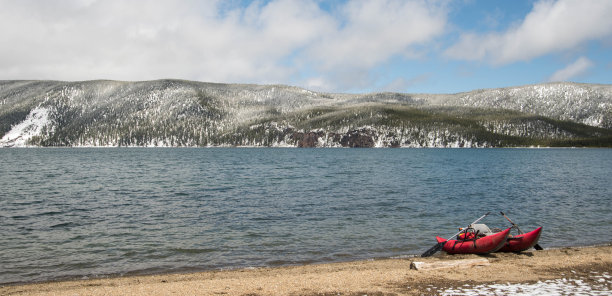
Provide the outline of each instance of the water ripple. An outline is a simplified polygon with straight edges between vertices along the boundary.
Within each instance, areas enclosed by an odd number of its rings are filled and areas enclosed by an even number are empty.
[[[545,226],[540,244],[546,247],[607,242],[612,228],[611,209],[612,149],[423,149],[226,149],[0,149],[0,162],[4,165],[0,177],[0,236],[0,283],[32,281],[111,274],[149,273],[254,266],[285,265],[418,254],[433,245],[435,235],[446,236],[488,211],[504,211],[525,229]],[[484,222],[496,227],[506,226],[504,218],[491,215]],[[590,236],[582,235],[587,228]]]

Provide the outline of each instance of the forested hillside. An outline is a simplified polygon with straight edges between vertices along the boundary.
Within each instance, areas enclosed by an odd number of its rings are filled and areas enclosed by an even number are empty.
[[[48,146],[248,146],[335,147],[491,147],[572,146],[612,147],[612,86],[566,83],[555,83],[499,89],[480,90],[450,95],[388,93],[360,94],[341,94],[319,93],[291,86],[220,84],[175,80],[160,80],[139,82],[101,81],[68,82],[50,81],[0,81],[0,147]]]

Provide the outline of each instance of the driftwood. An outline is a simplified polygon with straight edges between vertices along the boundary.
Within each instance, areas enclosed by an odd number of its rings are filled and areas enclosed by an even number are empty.
[[[425,262],[413,261],[410,266],[411,269],[420,270],[429,270],[451,268],[470,268],[476,266],[484,266],[491,265],[487,258],[478,258],[476,259],[469,259],[455,260],[445,261]]]

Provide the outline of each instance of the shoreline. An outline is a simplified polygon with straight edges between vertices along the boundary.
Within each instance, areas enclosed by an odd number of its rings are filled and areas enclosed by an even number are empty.
[[[4,282],[0,282],[0,288],[7,286],[20,286],[61,282],[71,282],[93,280],[99,280],[120,278],[171,275],[178,275],[193,274],[211,272],[228,272],[244,270],[287,268],[314,265],[337,264],[343,264],[355,262],[362,262],[386,260],[406,260],[417,261],[421,258],[420,254],[408,254],[365,258],[367,257],[353,259],[320,261],[309,261],[272,265],[246,266],[233,266],[208,268],[193,266],[187,266],[164,269],[159,269],[155,268],[142,270],[130,270],[122,272],[99,274],[65,275],[67,276],[51,277],[45,279],[26,281]],[[593,244],[578,244],[562,246],[553,246],[545,248],[544,250],[555,250],[569,248],[594,248],[612,246],[612,241],[608,242]],[[441,250],[432,257],[438,257],[445,252]],[[457,258],[463,255],[453,255]],[[527,252],[535,251],[533,248]]]
[[[181,273],[115,276],[90,279],[8,284],[0,284],[0,295],[117,295],[121,294],[148,295],[188,294],[193,295],[359,295],[363,294],[386,295],[433,295],[474,288],[483,289],[491,287],[499,289],[500,285],[550,285],[554,288],[560,285],[569,285],[578,289],[598,289],[604,291],[612,291],[612,242],[604,245],[554,248],[538,251],[532,250],[520,253],[496,253],[485,255],[448,255],[441,252],[429,258],[411,257],[376,259],[356,261],[272,267],[261,267]],[[474,258],[485,259],[491,264],[484,266],[476,266],[463,269],[419,270],[410,269],[411,263],[415,261],[430,263]]]

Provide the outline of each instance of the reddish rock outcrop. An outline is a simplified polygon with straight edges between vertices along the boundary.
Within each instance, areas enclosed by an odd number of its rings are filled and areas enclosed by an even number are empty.
[[[374,139],[374,135],[372,131],[367,129],[356,130],[350,131],[343,135],[339,143],[344,147],[357,148],[369,148],[374,147],[375,143]]]
[[[293,133],[292,138],[296,140],[297,142],[297,146],[300,148],[308,148],[317,147],[319,137],[325,136],[323,135],[325,134],[321,131],[317,132],[311,132],[303,133],[299,132]]]

